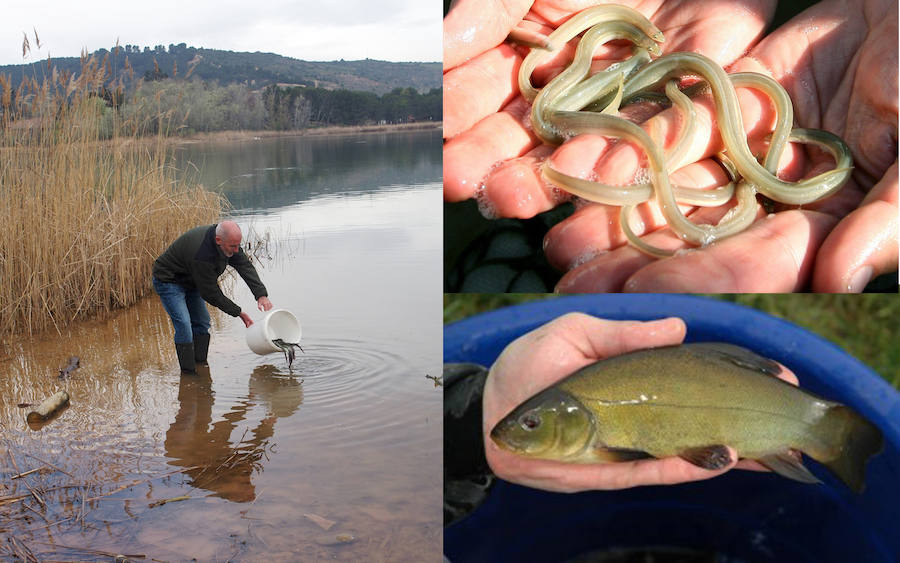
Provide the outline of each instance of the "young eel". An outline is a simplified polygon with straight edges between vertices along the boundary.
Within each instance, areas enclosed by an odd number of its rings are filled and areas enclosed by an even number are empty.
[[[673,255],[671,250],[658,248],[641,241],[627,223],[634,206],[655,198],[671,230],[685,242],[703,246],[746,229],[755,219],[758,211],[755,195],[757,191],[773,200],[799,206],[831,195],[847,181],[853,164],[849,149],[839,137],[825,131],[810,129],[792,129],[793,109],[788,93],[774,80],[758,73],[727,74],[712,60],[696,53],[672,53],[651,61],[650,54],[659,55],[658,45],[664,38],[659,29],[637,12],[627,7],[606,5],[587,9],[569,19],[547,37],[546,48],[534,48],[524,60],[517,75],[522,96],[533,103],[531,119],[535,134],[545,142],[556,146],[572,135],[599,134],[633,143],[647,155],[650,182],[617,187],[555,171],[547,160],[542,167],[542,175],[549,182],[592,202],[622,206],[620,223],[629,242],[645,253],[660,257]],[[690,96],[678,89],[678,78],[685,75],[698,76],[704,81],[688,89],[692,93],[708,90],[712,94],[716,117],[725,148],[719,157],[733,179],[728,185],[711,190],[672,186],[667,172],[687,164],[687,150],[696,130],[695,111]],[[673,146],[664,152],[657,141],[641,127],[616,115],[620,105],[643,99],[662,99],[653,89],[665,83],[665,99],[682,113],[684,125]],[[736,86],[760,90],[772,100],[777,116],[769,147],[761,165],[750,152],[737,101]],[[835,157],[835,169],[798,182],[784,182],[776,176],[778,161],[788,141],[815,144]],[[530,80],[535,68],[549,59],[586,28],[570,65],[540,90]],[[634,44],[632,57],[590,76],[592,57],[598,46],[614,39],[626,39]],[[718,225],[695,224],[686,218],[677,205],[718,206],[727,203],[736,194],[737,204]],[[583,109],[600,109],[600,113]]]

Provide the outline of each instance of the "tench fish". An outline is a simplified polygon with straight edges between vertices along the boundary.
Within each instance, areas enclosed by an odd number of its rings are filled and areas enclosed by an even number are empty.
[[[490,438],[502,448],[524,456],[578,463],[597,463],[641,458],[678,456],[698,466],[717,470],[731,462],[725,445],[734,448],[742,458],[753,459],[780,475],[803,482],[820,482],[791,451],[797,449],[821,463],[857,493],[863,492],[866,462],[884,447],[880,430],[850,408],[809,393],[776,377],[782,369],[777,363],[739,346],[722,343],[694,343],[638,351],[606,359],[582,368],[522,403],[492,429]]]

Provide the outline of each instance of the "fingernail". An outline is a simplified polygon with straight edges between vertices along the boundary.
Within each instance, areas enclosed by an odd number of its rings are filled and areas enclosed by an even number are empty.
[[[869,265],[866,265],[856,270],[852,276],[851,276],[849,284],[847,286],[847,291],[854,293],[861,293],[872,277],[873,273],[873,267]]]

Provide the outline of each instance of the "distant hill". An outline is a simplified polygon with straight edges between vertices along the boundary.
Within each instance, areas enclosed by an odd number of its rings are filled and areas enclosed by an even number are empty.
[[[300,60],[269,53],[237,52],[190,47],[182,43],[177,45],[146,47],[127,45],[120,46],[117,57],[111,49],[101,49],[93,53],[101,61],[109,55],[111,73],[118,75],[124,71],[126,57],[133,70],[134,80],[147,76],[181,78],[193,67],[191,76],[224,84],[243,83],[255,89],[276,83],[371,92],[381,95],[398,88],[413,88],[423,93],[441,86],[441,62],[391,62],[371,60],[316,62]],[[0,73],[10,75],[14,89],[24,76],[41,76],[52,71],[45,60],[29,64],[0,66]],[[81,60],[77,57],[52,58],[50,64],[62,71],[79,72]]]

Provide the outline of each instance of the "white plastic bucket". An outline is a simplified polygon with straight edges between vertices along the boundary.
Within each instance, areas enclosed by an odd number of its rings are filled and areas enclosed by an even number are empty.
[[[299,343],[302,333],[300,324],[296,317],[289,311],[282,309],[276,309],[268,312],[262,319],[256,321],[246,330],[246,343],[255,354],[263,355],[275,352],[282,352],[271,341],[277,338],[289,343]]]

